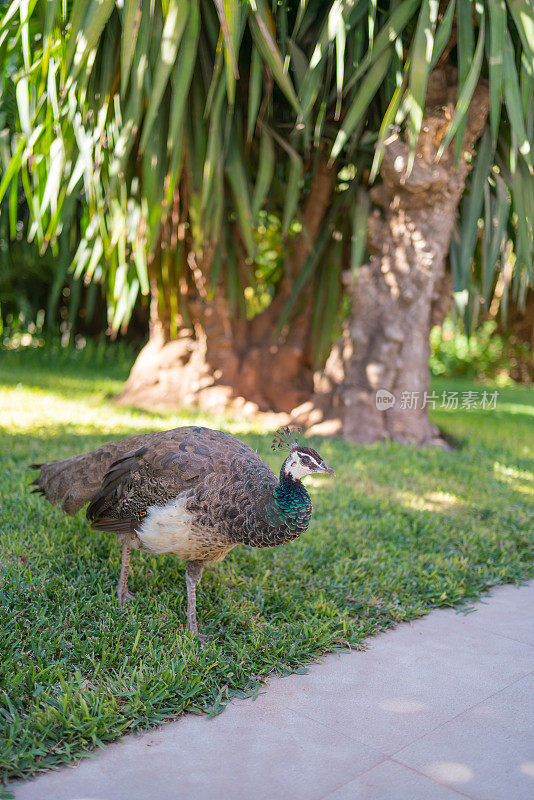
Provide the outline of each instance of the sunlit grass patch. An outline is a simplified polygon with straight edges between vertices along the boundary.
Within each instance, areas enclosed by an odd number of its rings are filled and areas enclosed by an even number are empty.
[[[197,422],[231,430],[255,447],[275,470],[282,456],[269,450],[272,432],[246,421],[191,412],[158,414],[115,406],[109,399],[127,375],[128,362],[111,361],[95,367],[82,361],[54,363],[33,354],[0,354],[0,573],[0,712],[3,728],[0,767],[6,780],[65,762],[123,733],[197,708],[216,714],[235,693],[256,691],[261,680],[273,670],[284,675],[329,649],[362,643],[363,639],[403,620],[412,619],[435,607],[470,600],[495,583],[523,580],[534,573],[534,426],[531,390],[507,388],[495,411],[436,410],[434,420],[459,442],[458,450],[418,449],[391,444],[352,446],[338,439],[310,440],[339,475],[336,480],[309,478],[315,513],[309,531],[291,545],[265,550],[237,547],[224,561],[207,570],[199,591],[198,617],[212,641],[204,650],[185,632],[186,610],[183,565],[174,558],[134,554],[131,585],[137,600],[120,610],[114,594],[120,558],[111,536],[91,532],[82,512],[72,519],[28,491],[29,463],[67,456],[123,436]],[[439,380],[437,389],[458,387]]]

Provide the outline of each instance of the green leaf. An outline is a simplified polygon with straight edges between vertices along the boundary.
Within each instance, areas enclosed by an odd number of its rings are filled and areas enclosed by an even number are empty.
[[[172,83],[172,96],[169,129],[167,145],[169,154],[177,144],[183,140],[183,121],[196,59],[199,34],[200,30],[200,12],[198,0],[191,0],[190,12],[184,37],[175,67]]]
[[[314,354],[314,367],[319,368],[326,360],[331,349],[334,326],[338,312],[340,290],[341,286],[340,279],[341,267],[343,256],[343,241],[341,237],[332,239],[330,247],[325,254],[325,258],[321,265],[321,271],[317,278],[320,289],[313,294],[313,306],[311,332],[311,337]]]
[[[50,206],[52,215],[55,215],[62,182],[65,157],[63,142],[61,136],[53,140],[50,146],[50,159],[47,168],[47,179],[41,205],[40,212],[42,216]]]
[[[302,291],[313,275],[326,246],[330,240],[332,231],[331,222],[324,224],[318,237],[305,263],[298,274],[285,307],[278,322],[277,333],[279,334],[289,319],[296,302]]]
[[[236,80],[239,79],[239,73],[237,61],[237,54],[239,47],[241,35],[241,3],[237,0],[214,0],[220,22],[224,40],[224,49],[226,73],[226,85],[228,100],[229,104],[233,106],[235,101],[235,94]]]
[[[54,120],[57,125],[59,122],[59,107],[56,88],[56,76],[57,66],[55,59],[51,58],[49,61],[49,65],[47,79],[48,100],[51,107]]]
[[[534,251],[533,238],[533,227],[534,199],[532,195],[532,178],[523,174],[526,169],[524,165],[518,164],[511,181],[512,200],[515,213],[518,236],[516,246],[519,262],[525,263],[531,282],[534,278],[533,273],[534,269],[533,264]]]
[[[369,49],[360,64],[351,77],[345,84],[344,91],[344,96],[351,89],[360,78],[379,58],[392,44],[400,35],[413,15],[416,9],[420,4],[420,0],[403,0],[394,10],[381,29],[375,38],[373,46]]]
[[[410,155],[407,167],[407,174],[411,172],[417,143],[422,124],[428,78],[431,66],[434,41],[434,32],[439,4],[437,0],[423,0],[411,49],[408,91],[406,101],[409,114],[409,129]]]
[[[476,49],[469,73],[460,92],[453,116],[447,132],[439,148],[437,155],[437,159],[439,160],[454,136],[464,127],[462,123],[466,120],[469,110],[470,103],[479,80],[484,49],[485,27],[485,15],[483,15],[481,21]]]
[[[358,188],[356,201],[353,206],[352,213],[351,256],[351,270],[353,281],[355,281],[360,267],[363,262],[366,251],[367,241],[367,234],[370,205],[370,199],[368,193],[361,187]]]
[[[255,45],[252,45],[251,63],[249,85],[248,103],[247,124],[247,140],[251,142],[257,122],[257,117],[260,104],[262,88],[262,71],[263,67],[259,51]]]
[[[21,5],[21,0],[13,0],[13,1],[8,8],[0,22],[0,30],[6,28],[9,21],[19,12]]]
[[[22,130],[28,140],[31,134],[31,118],[30,107],[29,84],[28,76],[24,75],[18,80],[16,87],[16,97],[20,122]]]
[[[69,83],[72,83],[78,75],[91,51],[96,45],[100,37],[109,18],[115,7],[115,0],[90,0],[84,19],[83,27],[78,33],[75,50],[74,49],[72,69],[69,76]]]
[[[458,266],[464,285],[467,285],[471,267],[471,260],[479,233],[478,222],[481,215],[484,197],[484,190],[493,161],[494,153],[490,130],[486,128],[479,144],[476,161],[471,179],[469,193],[462,203],[462,211],[461,216],[462,222]]]
[[[10,236],[11,240],[15,240],[17,233],[17,217],[18,195],[18,174],[15,174],[12,179],[11,184],[9,200],[9,222]]]
[[[286,191],[286,197],[284,206],[282,228],[282,232],[285,237],[289,231],[290,224],[293,220],[298,203],[303,169],[302,160],[294,150],[290,157],[290,168]]]
[[[380,126],[379,134],[370,174],[369,181],[372,184],[376,178],[383,158],[386,140],[390,134],[391,128],[395,121],[402,101],[405,89],[405,81],[409,68],[409,60],[405,65],[403,79],[396,89],[385,113]]]
[[[189,12],[189,0],[170,0],[163,30],[159,54],[155,69],[148,107],[144,121],[139,150],[143,151],[147,146],[154,123],[161,110],[161,101],[167,85],[169,77],[174,66],[179,45],[186,25]]]
[[[325,249],[331,240],[334,223],[344,200],[343,195],[338,194],[336,198],[332,204],[316,239],[312,244],[309,255],[297,276],[289,297],[280,318],[278,325],[277,331],[279,334],[287,322],[296,303],[304,288],[314,275]]]
[[[293,220],[298,203],[303,167],[301,158],[297,151],[284,139],[273,130],[269,130],[271,134],[288,155],[290,159],[290,166],[288,179],[285,196],[283,215],[282,232],[284,236],[288,233],[290,225]]]
[[[201,208],[205,211],[211,192],[214,173],[217,165],[222,157],[224,160],[223,145],[223,140],[221,130],[221,114],[223,102],[225,95],[225,86],[224,81],[221,81],[217,90],[216,97],[211,110],[209,121],[209,130],[207,147],[204,163]]]
[[[164,195],[165,181],[168,166],[167,151],[167,138],[169,109],[168,102],[169,91],[167,95],[167,102],[162,102],[158,120],[158,124],[154,129],[153,135],[149,138],[142,156],[141,164],[142,168],[142,183],[147,202],[148,218],[148,234],[147,238],[151,253],[156,246],[158,234],[162,221],[161,206]]]
[[[374,40],[374,32],[376,19],[377,5],[377,0],[369,0],[368,22],[369,40],[371,48]]]
[[[271,71],[276,82],[297,113],[300,114],[301,110],[292,82],[287,72],[279,49],[271,33],[270,27],[271,17],[268,7],[264,0],[250,0],[252,12],[250,19],[250,26],[254,41]]]
[[[142,9],[141,0],[124,0],[122,19],[121,54],[121,95],[125,97],[130,75],[131,68],[136,46],[141,20]]]
[[[489,304],[494,273],[500,258],[501,249],[506,239],[506,228],[509,216],[510,200],[509,192],[503,179],[498,175],[494,175],[497,192],[492,202],[487,183],[485,189],[486,194],[485,203],[486,209],[484,227],[484,233],[482,255],[482,292],[486,305]]]
[[[249,188],[243,158],[238,146],[238,138],[235,134],[230,137],[228,153],[226,164],[226,170],[232,190],[239,223],[244,242],[250,257],[254,258],[256,254],[256,245],[253,228]]]
[[[506,105],[514,134],[518,143],[519,150],[529,167],[531,174],[533,171],[533,167],[530,149],[530,143],[527,136],[522,110],[521,98],[518,78],[514,56],[514,51],[510,36],[507,30],[505,39],[504,58],[504,90]]]
[[[69,29],[67,43],[67,48],[63,65],[65,69],[65,74],[69,71],[73,61],[78,39],[83,36],[82,28],[87,10],[90,4],[90,0],[74,0],[69,16]]]
[[[534,77],[534,5],[528,0],[508,0],[508,4],[518,31],[522,44],[527,66],[531,77]]]
[[[207,227],[207,237],[211,242],[220,242],[222,224],[223,226],[225,203],[227,194],[224,176],[224,165],[221,157],[219,158],[215,166],[213,186],[207,209],[205,215]]]
[[[334,162],[366,111],[375,94],[381,85],[388,68],[391,57],[391,50],[385,50],[375,64],[375,68],[365,77],[359,89],[344,118],[340,129],[335,140],[330,157],[330,164]]]
[[[149,286],[147,264],[145,247],[143,243],[136,243],[133,252],[135,265],[140,284],[141,290],[143,295],[148,295],[149,291]]]
[[[533,116],[532,112],[533,110],[531,105],[534,98],[534,75],[530,74],[529,69],[526,65],[525,53],[523,51],[521,64],[520,87],[521,94],[522,110],[526,121],[527,129],[527,134],[532,141],[533,126],[532,123]]]
[[[488,4],[490,15],[489,77],[490,81],[490,121],[493,140],[496,144],[500,119],[502,102],[504,71],[504,58],[505,36],[507,24],[507,14],[504,0],[495,0]]]
[[[306,72],[299,95],[302,109],[302,114],[298,122],[303,122],[306,124],[319,94],[324,87],[324,78],[325,60],[321,59],[313,68],[309,67]]]
[[[272,137],[265,126],[262,131],[260,142],[259,161],[252,201],[252,216],[254,224],[256,224],[259,213],[272,181],[276,162],[274,145]]]
[[[345,49],[346,41],[346,33],[345,22],[343,16],[343,7],[341,3],[334,3],[329,16],[329,27],[334,33],[335,37],[336,59],[336,92],[337,96],[334,116],[335,120],[339,119],[341,110],[342,94],[344,78]],[[336,10],[336,15],[334,16],[334,10]]]
[[[473,4],[472,0],[458,0],[457,5],[457,32],[458,42],[457,46],[458,60],[458,95],[462,93],[465,84],[472,66],[474,46],[473,11]],[[460,118],[458,134],[456,141],[456,162],[459,159],[462,146],[466,122],[466,118]]]
[[[0,184],[0,202],[1,202],[14,176],[19,172],[22,162],[22,158],[26,143],[26,137],[22,136],[18,144],[17,148],[10,161],[2,177]]]
[[[452,30],[456,0],[450,0],[446,11],[436,32],[434,40],[431,62],[431,70],[434,68],[450,38]]]
[[[309,63],[305,54],[297,44],[291,40],[289,40],[288,44],[291,60],[291,66],[296,78],[296,83],[299,96],[302,94],[302,87],[307,75],[309,71]]]
[[[20,20],[21,24],[20,28],[22,45],[23,56],[25,71],[29,74],[31,63],[31,57],[29,39],[29,20],[30,12],[28,0],[20,0]]]
[[[43,47],[44,51],[43,66],[43,77],[46,73],[52,40],[50,35],[55,21],[58,0],[46,0],[46,6],[45,21],[43,35]]]

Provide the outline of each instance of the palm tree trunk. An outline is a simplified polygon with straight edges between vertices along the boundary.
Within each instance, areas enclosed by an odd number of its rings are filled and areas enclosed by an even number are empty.
[[[313,370],[309,352],[310,296],[304,295],[299,312],[281,334],[277,333],[279,320],[295,281],[319,233],[329,205],[335,182],[335,169],[328,168],[326,158],[321,155],[315,162],[310,188],[303,213],[306,232],[295,239],[286,272],[270,307],[250,321],[235,318],[222,288],[209,291],[214,246],[205,246],[203,253],[195,253],[188,242],[187,271],[187,286],[172,286],[169,291],[182,294],[186,302],[189,320],[181,323],[176,338],[170,336],[169,309],[170,301],[161,291],[155,262],[151,274],[151,316],[149,341],[137,358],[124,389],[117,399],[120,403],[150,408],[163,407],[198,406],[206,410],[219,411],[229,408],[241,412],[271,411],[288,413],[310,395],[313,389]]]
[[[372,200],[381,209],[374,212],[369,222],[368,248],[373,258],[362,266],[354,283],[349,277],[346,287],[352,301],[352,312],[341,341],[335,345],[324,371],[317,377],[313,400],[295,411],[295,419],[316,431],[341,433],[351,441],[372,442],[386,438],[419,444],[440,442],[438,429],[429,421],[428,411],[432,404],[429,388],[429,334],[436,315],[443,313],[447,254],[469,166],[463,154],[456,166],[453,144],[437,164],[436,155],[447,130],[456,99],[456,71],[449,66],[434,70],[430,77],[425,115],[411,174],[405,174],[410,148],[394,132],[387,143],[382,168],[383,183],[372,190]],[[488,88],[485,81],[481,81],[474,95],[464,137],[463,150],[468,152],[482,133],[488,113]]]

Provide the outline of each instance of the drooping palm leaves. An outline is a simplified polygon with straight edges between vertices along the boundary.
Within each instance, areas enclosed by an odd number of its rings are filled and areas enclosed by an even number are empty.
[[[315,281],[314,344],[322,358],[327,352],[340,298],[339,270],[350,266],[355,274],[365,254],[366,182],[376,177],[391,124],[405,125],[413,153],[422,122],[429,74],[442,54],[450,51],[458,66],[459,96],[446,141],[453,140],[459,156],[467,109],[480,77],[490,80],[490,130],[481,143],[451,254],[458,298],[491,297],[496,288],[521,296],[532,281],[534,200],[531,151],[534,146],[534,17],[529,0],[449,0],[394,0],[378,5],[371,0],[304,0],[270,4],[263,0],[81,0],[60,4],[55,0],[12,0],[0,24],[0,55],[3,79],[15,85],[16,125],[5,127],[0,180],[0,199],[13,197],[22,185],[32,222],[29,233],[42,250],[55,242],[71,206],[81,194],[84,206],[81,241],[74,260],[75,274],[107,282],[111,325],[115,330],[128,319],[139,292],[149,293],[148,262],[155,264],[161,292],[173,302],[172,317],[178,312],[177,288],[188,266],[183,241],[168,239],[166,221],[176,212],[199,252],[209,243],[219,248],[208,280],[219,281],[238,309],[245,285],[254,285],[258,219],[262,208],[280,220],[283,237],[290,237],[296,225],[306,225],[301,213],[319,149],[325,150],[338,176],[335,200],[300,275],[295,278],[285,320],[303,288]],[[12,232],[17,218],[8,199]]]

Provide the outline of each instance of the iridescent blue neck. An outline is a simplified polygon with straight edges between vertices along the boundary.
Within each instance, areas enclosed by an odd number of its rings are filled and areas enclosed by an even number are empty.
[[[307,529],[311,516],[312,510],[312,506],[310,498],[305,488],[300,480],[295,480],[292,476],[285,472],[283,464],[279,483],[273,491],[273,498],[278,511],[287,525],[293,530],[297,530],[302,531]]]

